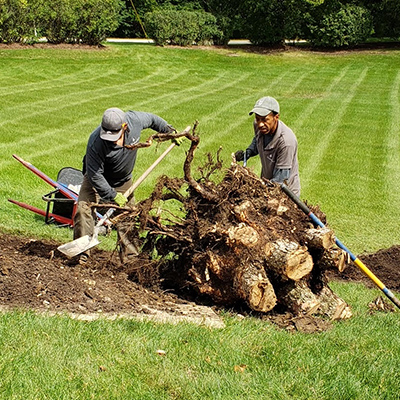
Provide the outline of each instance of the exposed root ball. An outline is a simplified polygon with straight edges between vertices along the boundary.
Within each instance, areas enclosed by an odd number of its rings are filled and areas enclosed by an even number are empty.
[[[199,139],[194,133],[185,135],[193,142],[184,163],[185,179],[171,179],[164,176],[160,178],[151,196],[138,204],[118,222],[126,234],[120,244],[122,248],[126,248],[128,239],[135,247],[140,240],[144,268],[157,264],[160,279],[168,286],[178,288],[189,287],[218,304],[230,306],[244,302],[254,311],[267,313],[277,307],[297,313],[308,313],[324,315],[332,319],[347,318],[351,315],[348,305],[328,288],[324,270],[336,266],[343,270],[344,257],[334,244],[334,233],[328,228],[314,228],[308,218],[281,190],[279,185],[258,178],[252,171],[237,164],[234,159],[230,167],[223,170],[218,151],[216,163],[209,155],[208,163],[200,170],[201,177],[195,180],[191,174],[191,164]],[[224,174],[219,183],[212,181],[209,176],[217,171]],[[326,218],[317,207],[308,206],[323,222]],[[127,224],[133,228],[126,230]]]

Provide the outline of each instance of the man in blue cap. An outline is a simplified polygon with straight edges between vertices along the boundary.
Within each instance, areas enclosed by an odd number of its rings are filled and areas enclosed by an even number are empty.
[[[242,161],[259,154],[262,166],[261,178],[262,177],[272,181],[281,183],[285,181],[290,189],[298,196],[300,196],[300,185],[298,161],[298,146],[296,137],[291,129],[284,124],[279,118],[280,109],[279,104],[276,99],[268,96],[260,98],[255,104],[249,115],[255,115],[253,126],[254,128],[254,139],[245,151],[241,150],[237,151],[235,155],[237,161]]]

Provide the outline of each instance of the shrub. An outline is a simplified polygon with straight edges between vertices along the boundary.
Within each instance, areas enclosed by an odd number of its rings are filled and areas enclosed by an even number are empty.
[[[243,27],[244,25],[242,17],[238,11],[243,0],[231,0],[227,1],[215,0],[202,0],[201,2],[205,11],[210,13],[216,17],[218,26],[221,32],[220,37],[214,39],[215,43],[220,44],[227,44],[231,38],[243,38]]]
[[[76,7],[77,23],[77,27],[76,40],[81,43],[92,45],[98,45],[107,38],[108,34],[114,31],[118,26],[118,17],[120,4],[118,0],[78,0]]]
[[[260,0],[256,2],[251,0],[245,0],[241,6],[241,14],[243,17],[244,22],[243,27],[243,34],[253,43],[259,45],[264,45],[279,44],[283,42],[285,38],[284,25],[284,2],[280,0]]]
[[[77,0],[59,0],[53,1],[37,2],[36,14],[37,16],[36,20],[39,27],[44,36],[46,36],[48,42],[56,44],[76,42],[76,36],[78,28],[76,11],[77,9],[76,5]]]
[[[387,37],[395,39],[400,39],[400,0],[385,0],[377,2],[376,0],[366,0],[366,5],[371,11],[373,21],[374,29],[374,36],[382,38]]]
[[[60,0],[54,1],[32,0],[0,0],[0,41],[9,43],[18,42],[32,42],[37,40],[37,35],[46,37],[49,43],[80,43],[96,45],[105,39],[107,35],[116,29],[118,25],[118,16],[120,0]]]
[[[306,39],[308,30],[306,24],[309,19],[309,15],[310,5],[309,1],[303,0],[285,0],[284,5],[284,35],[285,39],[290,40]]]
[[[186,46],[194,44],[209,44],[214,43],[214,40],[222,37],[222,33],[218,28],[215,17],[212,15],[203,11],[192,11],[167,8],[145,14],[145,24],[148,35],[153,39],[156,44],[161,45],[171,45]]]
[[[35,34],[33,26],[31,22],[31,15],[28,11],[28,7],[26,1],[22,0],[0,0],[0,42],[7,43],[22,42],[29,41],[33,38]]]
[[[145,30],[143,26],[143,22],[144,16],[147,12],[151,12],[155,10],[158,6],[156,0],[134,0],[134,6],[132,6],[131,0],[121,0],[121,5],[118,20],[119,20],[119,24],[117,28],[114,32],[115,36],[124,38],[135,37],[143,37],[147,36],[147,32]]]
[[[322,47],[331,47],[336,48],[355,45],[365,41],[371,35],[372,29],[372,20],[370,12],[366,9],[362,7],[350,4],[343,5],[337,2],[336,6],[330,9],[324,8],[322,14],[316,13],[313,17],[314,21],[309,24],[310,34],[310,41],[313,46]]]

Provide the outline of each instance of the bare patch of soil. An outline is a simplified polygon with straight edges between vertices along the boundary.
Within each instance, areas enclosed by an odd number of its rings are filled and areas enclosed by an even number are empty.
[[[374,253],[358,255],[358,257],[371,271],[375,275],[391,290],[400,292],[400,245],[395,245],[387,249],[382,249]],[[361,282],[369,288],[376,288],[375,284],[355,266],[349,265],[342,273],[331,271],[330,274],[331,279],[335,279],[343,281]]]
[[[74,260],[69,260],[57,250],[58,243],[54,241],[37,240],[2,234],[0,238],[0,308],[5,309],[31,309],[41,311],[67,313],[82,319],[88,319],[103,315],[108,317],[129,316],[152,319],[158,321],[177,322],[185,320],[214,327],[220,327],[224,325],[213,308],[199,305],[157,288],[145,288],[129,279],[127,272],[123,269],[116,254],[97,249],[93,249],[91,258],[85,265],[81,265]]]
[[[158,288],[146,288],[130,280],[127,272],[122,267],[117,254],[100,250],[95,248],[89,263],[82,265],[72,262],[56,250],[59,243],[54,241],[38,240],[3,234],[0,237],[0,309],[28,309],[53,313],[66,313],[81,319],[92,319],[100,316],[123,317],[133,317],[143,319],[150,319],[175,323],[183,320],[220,328],[224,325],[218,314],[218,308],[196,303],[195,299],[190,300],[178,294],[165,292]],[[400,291],[400,246],[394,246],[388,249],[380,250],[376,253],[363,255],[359,257],[391,290]],[[319,332],[330,328],[330,323],[307,316],[294,318],[291,314],[261,316],[283,328],[308,332]],[[341,273],[331,271],[330,278],[343,281],[362,282],[368,287],[374,287],[373,283],[354,266],[350,265]],[[241,311],[245,316],[247,310]]]

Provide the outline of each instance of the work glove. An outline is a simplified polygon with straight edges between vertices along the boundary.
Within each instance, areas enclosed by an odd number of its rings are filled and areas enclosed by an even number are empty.
[[[123,207],[125,206],[128,200],[122,193],[117,193],[116,198],[115,196],[114,201],[118,206]]]
[[[243,161],[244,159],[244,152],[243,150],[239,150],[235,152],[235,157],[236,161]]]
[[[180,137],[177,137],[173,139],[171,139],[171,142],[177,144],[175,145],[180,146],[183,142],[185,138],[184,136]]]

